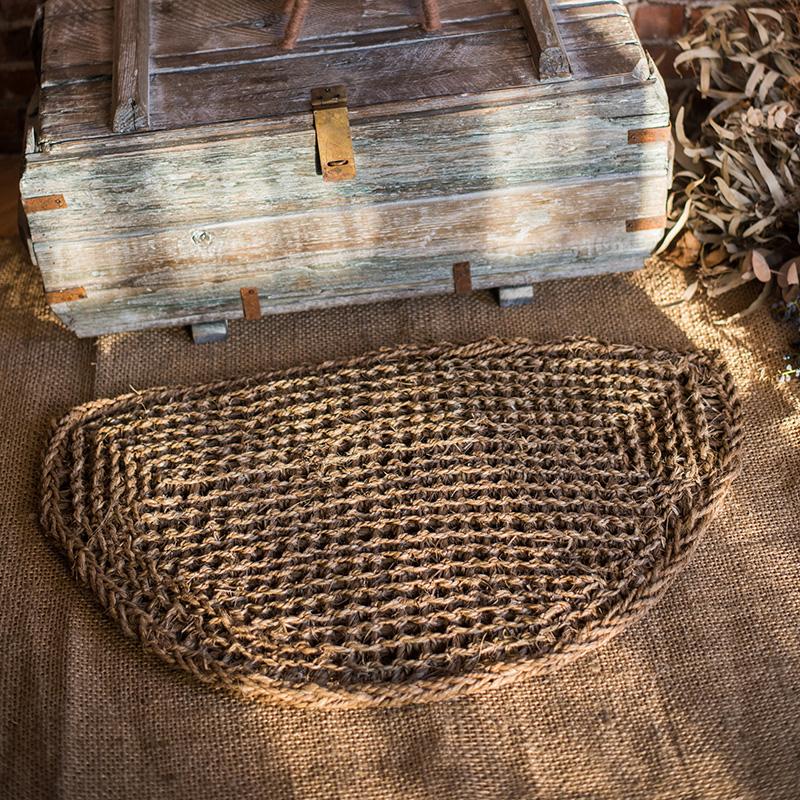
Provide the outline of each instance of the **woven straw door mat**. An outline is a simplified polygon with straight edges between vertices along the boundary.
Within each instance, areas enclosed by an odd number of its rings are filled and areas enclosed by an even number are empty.
[[[686,563],[737,471],[741,438],[741,411],[730,373],[718,357],[577,339],[545,344],[490,338],[463,345],[405,346],[349,359],[216,384],[147,390],[87,403],[71,411],[58,426],[45,453],[41,493],[43,527],[64,552],[76,574],[129,636],[141,640],[148,651],[202,679],[259,699],[312,708],[392,707],[451,699],[553,671],[608,641],[648,610]]]
[[[180,330],[130,334],[85,343],[68,335],[46,311],[34,272],[15,243],[0,244],[0,343],[3,365],[0,507],[0,626],[3,636],[0,693],[0,798],[224,798],[236,796],[287,798],[795,798],[800,780],[800,667],[798,547],[800,404],[796,387],[775,383],[783,340],[765,312],[740,329],[715,327],[701,304],[663,308],[681,295],[680,275],[652,268],[637,274],[541,284],[534,306],[502,312],[487,295],[425,299],[278,317],[234,325],[229,343],[194,348]],[[743,442],[741,471],[691,560],[648,614],[595,651],[546,675],[531,675],[485,691],[417,705],[324,710],[249,699],[203,683],[148,656],[107,619],[87,590],[81,589],[38,525],[41,457],[54,420],[77,404],[161,385],[192,385],[351,357],[403,343],[467,342],[494,335],[548,342],[580,335],[674,350],[718,349],[730,368],[742,402]]]

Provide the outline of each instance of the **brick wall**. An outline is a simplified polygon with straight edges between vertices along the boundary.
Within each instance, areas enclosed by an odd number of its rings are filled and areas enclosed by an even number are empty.
[[[36,81],[29,54],[29,32],[36,6],[36,0],[0,0],[0,152],[16,152],[20,146],[25,106]],[[685,31],[689,21],[699,8],[710,3],[696,0],[663,0],[659,2],[626,0],[640,35],[667,79],[674,76],[671,66],[675,52],[674,39]]]

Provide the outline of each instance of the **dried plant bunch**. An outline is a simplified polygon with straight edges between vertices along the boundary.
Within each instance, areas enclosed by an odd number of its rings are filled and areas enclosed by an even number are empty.
[[[796,304],[800,290],[800,240],[798,236],[800,212],[800,0],[791,0],[764,7],[725,4],[707,11],[680,44],[682,51],[674,62],[678,70],[695,78],[694,85],[679,96],[675,112],[676,170],[669,216],[676,221],[659,249],[663,251],[676,244],[683,266],[697,266],[698,278],[687,290],[687,299],[701,286],[711,296],[718,296],[756,279],[764,284],[759,296],[749,307],[726,321],[739,319],[766,302],[773,285],[779,287],[785,303]]]

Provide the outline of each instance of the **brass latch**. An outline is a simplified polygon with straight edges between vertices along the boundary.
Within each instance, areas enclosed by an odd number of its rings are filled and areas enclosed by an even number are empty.
[[[324,181],[339,181],[353,179],[356,174],[354,157],[347,106],[347,91],[345,86],[334,86],[313,89],[311,93],[311,102],[316,133],[317,151]]]

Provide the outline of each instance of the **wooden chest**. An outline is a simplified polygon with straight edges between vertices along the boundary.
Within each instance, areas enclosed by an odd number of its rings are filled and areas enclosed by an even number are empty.
[[[44,7],[41,89],[31,108],[22,196],[33,257],[41,270],[48,300],[59,317],[80,337],[164,325],[192,324],[374,299],[487,288],[525,286],[542,279],[638,268],[662,233],[670,167],[668,105],[660,76],[643,51],[622,3],[604,0],[439,0],[431,24],[429,1],[383,0],[312,0],[292,49],[287,14],[308,0],[257,0],[212,3],[193,0],[49,0]]]

